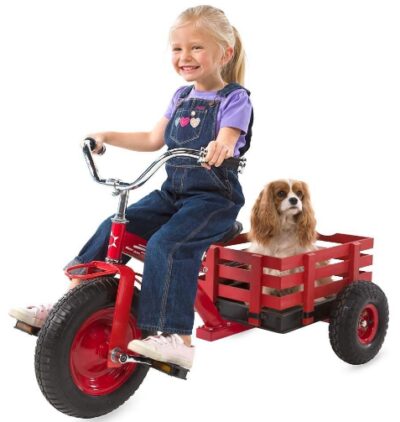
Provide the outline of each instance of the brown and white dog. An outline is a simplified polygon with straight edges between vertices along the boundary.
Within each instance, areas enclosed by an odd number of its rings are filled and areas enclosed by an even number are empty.
[[[251,226],[249,237],[251,244],[248,250],[252,252],[281,258],[308,252],[319,249],[315,244],[317,239],[316,226],[316,221],[311,203],[309,190],[306,183],[298,180],[277,180],[266,185],[259,195],[252,209],[251,218]],[[262,292],[279,296],[299,291],[299,288],[280,290],[264,287]],[[290,271],[281,271],[266,268],[262,271],[267,274],[278,275],[284,275],[290,273],[304,271],[303,266]],[[317,281],[318,285],[325,284],[331,280],[326,279]],[[319,263],[319,265],[326,265],[326,263]]]

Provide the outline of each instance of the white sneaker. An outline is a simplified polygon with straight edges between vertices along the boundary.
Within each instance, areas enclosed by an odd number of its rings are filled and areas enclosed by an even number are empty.
[[[28,306],[24,308],[20,307],[13,308],[9,310],[9,315],[14,318],[25,323],[34,327],[41,328],[47,318],[49,313],[52,308],[53,304],[45,304],[47,305],[32,306]]]
[[[172,334],[170,335],[166,335],[150,336],[143,340],[132,340],[128,345],[128,349],[146,357],[159,361],[172,363],[180,366],[186,369],[190,369],[192,367],[194,355],[194,346],[185,346],[183,339],[177,334]]]

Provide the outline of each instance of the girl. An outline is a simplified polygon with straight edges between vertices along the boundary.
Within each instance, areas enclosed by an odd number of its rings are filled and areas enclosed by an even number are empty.
[[[114,132],[98,133],[90,136],[96,140],[96,152],[100,151],[104,143],[137,151],[156,151],[165,145],[169,148],[184,147],[197,149],[207,147],[206,164],[200,165],[190,158],[176,157],[166,164],[167,178],[160,189],[151,193],[127,209],[128,230],[148,239],[137,323],[141,329],[163,334],[129,342],[129,349],[156,360],[174,363],[188,369],[193,365],[194,348],[191,343],[198,272],[203,252],[214,242],[219,240],[231,228],[244,201],[242,190],[235,171],[224,167],[223,163],[226,158],[243,154],[249,146],[251,132],[252,110],[248,91],[241,87],[244,76],[244,54],[238,33],[231,25],[222,11],[210,6],[200,6],[184,10],[170,30],[170,42],[172,50],[172,64],[175,70],[189,85],[179,88],[174,95],[165,114],[151,132],[120,133]],[[111,222],[109,217],[100,226],[78,255],[69,265],[105,259]],[[11,309],[10,315],[31,325],[41,327],[49,312],[50,306]],[[78,280],[72,280],[70,288],[77,284]]]

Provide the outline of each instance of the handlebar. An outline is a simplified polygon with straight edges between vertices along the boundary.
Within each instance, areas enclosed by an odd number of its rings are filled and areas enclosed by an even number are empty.
[[[95,141],[91,138],[86,138],[83,143],[83,153],[90,172],[96,182],[108,186],[112,186],[117,194],[123,191],[127,191],[137,189],[145,183],[169,160],[175,157],[187,157],[196,159],[198,163],[206,162],[204,160],[207,152],[203,147],[199,150],[184,148],[176,148],[167,151],[156,160],[133,182],[129,183],[113,178],[105,179],[101,178],[95,163],[92,152],[95,146]],[[237,168],[241,171],[245,167],[246,159],[242,158],[231,158],[224,161],[229,163]],[[101,151],[104,153],[105,149]]]

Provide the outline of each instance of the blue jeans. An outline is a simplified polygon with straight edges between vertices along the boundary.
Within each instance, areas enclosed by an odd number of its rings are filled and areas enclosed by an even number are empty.
[[[218,241],[231,228],[244,201],[242,191],[235,172],[231,170],[216,168],[209,170],[179,158],[179,162],[167,164],[168,178],[160,190],[156,190],[127,208],[126,217],[129,221],[126,229],[148,240],[145,259],[143,278],[138,314],[138,326],[144,330],[191,335],[194,321],[194,305],[197,288],[198,273],[204,251],[214,242]],[[73,262],[78,263],[85,263],[95,260],[105,260],[111,226],[111,218],[104,221]]]

